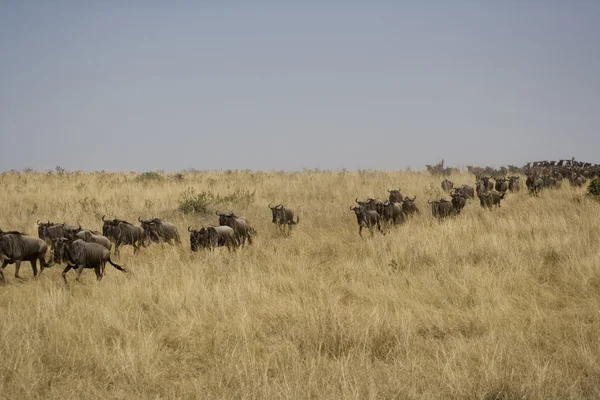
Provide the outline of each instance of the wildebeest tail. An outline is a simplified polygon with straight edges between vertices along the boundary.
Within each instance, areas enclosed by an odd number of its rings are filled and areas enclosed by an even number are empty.
[[[123,272],[127,272],[128,271],[121,266],[115,263],[109,258],[108,261],[112,266],[119,270]]]

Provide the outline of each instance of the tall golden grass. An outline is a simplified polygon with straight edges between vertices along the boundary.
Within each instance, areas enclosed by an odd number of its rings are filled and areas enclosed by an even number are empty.
[[[160,217],[178,225],[183,245],[152,244],[134,256],[131,246],[112,258],[132,272],[124,275],[107,264],[105,278],[98,283],[92,270],[85,270],[78,284],[73,271],[66,275],[70,286],[63,285],[60,265],[53,266],[34,281],[28,262],[20,268],[24,281],[15,280],[13,264],[5,268],[6,282],[0,286],[0,397],[14,399],[41,398],[291,398],[563,399],[600,398],[600,204],[565,184],[534,199],[525,192],[507,195],[500,209],[487,211],[471,200],[460,216],[440,223],[432,218],[426,199],[441,195],[440,180],[420,172],[270,172],[231,171],[160,174],[161,180],[141,179],[135,173],[5,173],[0,176],[0,227],[37,236],[36,219],[75,223],[100,231],[102,214],[135,222],[138,217]],[[225,248],[191,253],[187,227],[216,222],[216,215],[184,215],[177,207],[188,189],[225,196],[242,191],[255,193],[248,203],[224,205],[245,216],[258,233],[252,246],[230,253]],[[405,195],[415,195],[423,213],[403,226],[360,239],[354,213],[348,209],[356,197],[387,196],[386,189],[400,186]],[[279,234],[272,222],[268,203],[282,202],[300,213],[300,223],[288,238]],[[461,174],[450,177],[453,182],[473,184],[473,175]]]

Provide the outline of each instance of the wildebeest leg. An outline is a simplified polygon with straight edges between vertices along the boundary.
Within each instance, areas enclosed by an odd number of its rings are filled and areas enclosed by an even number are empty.
[[[115,255],[119,255],[119,249],[122,243],[122,242],[119,241],[115,243]]]
[[[15,264],[15,278],[20,279],[24,279],[19,276],[20,265],[21,261],[16,261]]]
[[[30,261],[32,267],[34,279],[38,277],[37,263],[37,259],[34,259]],[[40,268],[43,269],[43,267],[41,264]],[[40,272],[41,274],[41,271]]]
[[[102,264],[94,268],[96,274],[97,280],[98,281],[102,280],[105,264],[106,263],[102,263]]]
[[[247,240],[249,245],[253,244],[252,243],[252,238],[250,234],[248,232],[247,234]]]
[[[136,254],[139,250],[140,249],[138,245],[134,243],[133,245],[134,249],[133,253]]]
[[[74,267],[68,264],[67,265],[63,271],[62,274],[63,279],[65,283],[66,284],[67,284],[66,275],[67,272],[73,268]]]
[[[9,263],[5,260],[0,268],[0,280],[4,281],[5,280],[4,273],[3,271],[6,266]]]
[[[359,234],[362,239],[363,235],[362,237],[362,231],[363,227],[361,224],[359,227]]]
[[[86,265],[82,264],[77,267],[76,272],[77,273],[76,280],[78,282],[80,282],[80,277],[83,270],[85,266]]]

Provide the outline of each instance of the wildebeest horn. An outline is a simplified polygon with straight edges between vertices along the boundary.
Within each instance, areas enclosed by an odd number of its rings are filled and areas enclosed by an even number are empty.
[[[356,207],[354,206],[350,206],[350,210],[354,210]]]
[[[105,215],[102,216],[102,220],[104,223],[105,219]]]
[[[190,230],[191,226],[188,226],[188,232],[189,232],[193,231],[191,229]]]
[[[141,218],[142,217],[138,216],[138,221],[141,222],[142,222]]]
[[[413,196],[412,200],[410,200],[414,202],[416,198],[416,196]]]
[[[78,230],[81,230],[82,229],[80,223],[78,223]]]
[[[39,218],[36,223],[39,225],[40,225],[39,220]]]
[[[359,203],[358,198],[356,198],[355,201],[357,203]]]
[[[216,215],[221,215],[219,211],[220,210],[216,210]]]
[[[428,199],[428,204],[432,204],[433,202],[429,200]]]

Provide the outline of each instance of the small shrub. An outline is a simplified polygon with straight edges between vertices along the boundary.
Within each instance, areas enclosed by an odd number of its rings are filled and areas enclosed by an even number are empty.
[[[196,213],[203,214],[213,213],[213,207],[221,206],[236,209],[242,209],[246,208],[254,201],[255,191],[251,192],[247,190],[234,191],[233,193],[226,195],[216,195],[210,192],[201,192],[196,194],[192,188],[188,188],[188,190],[182,195],[182,199],[180,200],[178,209],[185,214],[192,214]]]
[[[590,181],[588,185],[587,191],[589,195],[594,196],[600,196],[600,177],[597,177]]]
[[[163,178],[159,173],[152,171],[148,171],[150,172],[144,172],[139,175],[134,179],[139,182],[159,181],[163,179]]]

